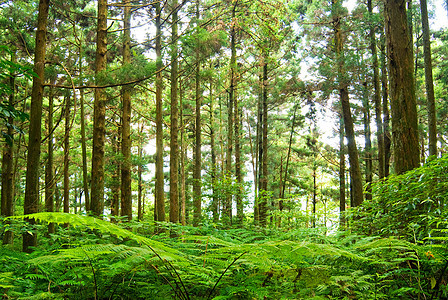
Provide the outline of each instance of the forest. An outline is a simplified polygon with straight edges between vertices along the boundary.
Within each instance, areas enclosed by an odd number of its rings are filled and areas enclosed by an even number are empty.
[[[330,299],[448,299],[448,135],[448,1],[374,0],[5,0],[0,2],[0,127],[1,133],[0,296],[4,299]],[[434,25],[442,18],[447,24]]]

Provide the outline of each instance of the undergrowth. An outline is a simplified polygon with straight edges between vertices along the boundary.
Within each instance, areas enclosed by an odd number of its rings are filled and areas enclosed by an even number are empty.
[[[403,175],[390,177],[373,187],[374,199],[348,214],[350,230],[340,231],[327,235],[325,228],[297,228],[292,230],[270,229],[254,227],[221,229],[212,224],[205,224],[199,228],[169,224],[157,224],[158,228],[165,228],[165,233],[154,235],[154,224],[142,222],[116,224],[86,216],[60,213],[40,213],[28,216],[39,222],[32,229],[18,217],[0,223],[0,231],[12,230],[16,238],[14,246],[0,246],[0,292],[5,299],[255,299],[447,299],[447,272],[448,266],[446,202],[446,183],[442,176],[447,172],[448,162],[446,157]],[[40,245],[30,255],[19,251],[19,237],[24,231],[39,234]],[[44,234],[49,222],[67,226],[58,226],[55,234]]]

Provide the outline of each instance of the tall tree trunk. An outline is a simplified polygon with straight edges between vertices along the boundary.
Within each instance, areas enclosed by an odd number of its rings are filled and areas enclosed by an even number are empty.
[[[196,102],[195,109],[195,134],[194,157],[193,182],[193,208],[194,206],[193,225],[198,226],[201,221],[201,204],[202,200],[201,189],[202,184],[201,179],[201,162],[202,158],[201,153],[201,114],[202,96],[201,85],[200,70],[201,64],[200,53],[199,36],[197,40],[198,45],[196,46],[195,57],[196,61],[195,80],[195,98]],[[197,0],[196,3],[196,25],[199,29],[199,19],[200,17],[199,12],[200,0]]]
[[[391,144],[390,122],[389,103],[388,99],[389,95],[388,86],[388,74],[386,64],[386,58],[385,41],[384,36],[382,33],[381,44],[381,75],[382,95],[382,99],[383,129],[384,151],[384,177],[389,176],[390,170]]]
[[[170,148],[170,210],[169,212],[170,222],[175,223],[179,223],[179,148],[178,137],[179,133],[178,114],[179,116],[178,91],[178,11],[179,7],[177,0],[172,0],[172,28],[171,71],[171,109]]]
[[[143,208],[142,204],[143,190],[142,171],[143,172],[142,164],[143,158],[143,136],[142,138],[143,132],[143,122],[140,126],[139,131],[138,152],[139,163],[138,164],[138,197],[137,195],[138,201],[138,212],[137,217],[138,221],[142,221],[143,219]]]
[[[268,124],[267,91],[268,70],[267,63],[267,55],[264,55],[263,60],[263,71],[262,112],[262,139],[261,148],[260,152],[262,152],[261,159],[260,179],[259,188],[259,199],[258,203],[259,211],[259,223],[262,227],[266,227],[267,215],[267,204],[268,196],[267,192],[268,182],[267,175],[268,177],[267,160],[267,146]]]
[[[345,228],[346,224],[345,216],[346,206],[346,195],[345,172],[345,155],[344,132],[344,128],[343,119],[344,118],[340,117],[339,128],[339,193],[340,215],[340,228]]]
[[[156,71],[157,69],[156,78],[156,180],[155,193],[157,213],[157,221],[161,222],[165,222],[165,205],[164,184],[163,161],[163,113],[162,100],[163,86],[162,69],[163,69],[161,52],[162,48],[161,41],[161,10],[160,1],[155,3],[156,16],[155,20],[156,26],[156,37],[155,41],[156,59]]]
[[[241,117],[241,111],[239,107],[238,98],[235,92],[234,103],[234,126],[235,134],[234,132],[235,138],[235,174],[237,186],[236,202],[237,214],[237,219],[236,221],[239,226],[243,225],[244,214],[243,209],[244,209],[243,202],[243,178],[241,168],[242,168],[240,138],[241,132],[240,130],[242,122]]]
[[[1,189],[1,215],[6,217],[13,216],[14,212],[14,170],[13,166],[14,160],[14,132],[13,127],[8,125],[7,132],[7,141],[4,145],[3,151],[2,162]],[[14,107],[15,101],[15,74],[10,74],[9,83],[11,93],[9,96],[9,106]],[[9,230],[4,232],[3,240],[3,244],[13,244],[13,232]],[[14,122],[14,118],[10,115],[7,121],[11,126]],[[14,53],[11,59],[12,63],[16,61]]]
[[[94,95],[94,114],[93,137],[92,162],[92,169],[91,173],[92,177],[91,188],[91,209],[93,214],[99,217],[101,217],[104,212],[104,174],[105,130],[106,97],[104,88],[95,88]],[[101,73],[106,69],[107,37],[107,0],[98,0],[97,42],[95,66],[96,65],[95,73],[97,86],[102,84],[99,79]]]
[[[33,85],[31,99],[29,135],[27,163],[26,181],[24,205],[24,215],[38,212],[39,194],[39,178],[41,143],[41,135],[42,107],[44,87],[44,75],[47,29],[47,23],[49,7],[49,0],[39,0],[39,7],[38,20],[36,34],[36,42],[34,62],[34,71],[36,75],[33,78]],[[23,252],[32,252],[31,247],[37,246],[37,234],[23,233]],[[27,219],[29,223],[34,224],[33,220]]]
[[[394,166],[396,174],[400,174],[417,167],[420,165],[417,113],[413,67],[412,43],[410,39],[409,34],[406,16],[406,9],[402,1],[396,0],[391,0],[385,2],[386,20],[387,54],[389,58],[389,75],[392,117],[392,123],[394,158]]]
[[[231,52],[230,65],[230,83],[229,87],[228,110],[228,121],[227,142],[226,165],[226,173],[225,175],[228,179],[231,183],[232,171],[233,141],[234,123],[234,100],[236,68],[236,32],[235,25],[232,25],[230,33]],[[225,223],[231,224],[232,220],[232,194],[229,189],[228,189],[224,205],[223,206],[223,218]],[[235,18],[238,1],[235,1],[232,11],[232,20]]]
[[[372,155],[371,132],[370,125],[371,119],[369,97],[367,88],[367,83],[368,82],[364,81],[363,86],[363,95],[364,123],[365,151],[365,171],[366,191],[365,196],[366,200],[372,200],[372,189],[373,171]]]
[[[180,174],[181,180],[180,185],[181,189],[180,194],[180,220],[182,225],[185,226],[187,222],[186,221],[186,190],[185,159],[186,155],[185,142],[185,128],[183,120],[183,92],[181,84],[180,87],[180,113],[179,111],[180,119],[180,124],[182,125],[180,129],[181,130],[180,135]]]
[[[119,158],[121,146],[120,144],[121,136],[121,118],[118,118],[116,129],[112,133],[110,138],[111,140],[113,155],[110,159],[111,159],[113,163],[113,169],[111,177],[111,183],[110,187],[111,193],[111,204],[110,202],[111,216],[112,216],[111,221],[115,223],[117,221],[116,217],[118,217],[120,212],[120,208],[121,180],[120,182],[121,165],[119,162]]]
[[[256,139],[256,150],[255,169],[254,173],[255,183],[255,190],[254,213],[254,224],[258,225],[260,220],[260,216],[259,212],[260,208],[259,204],[261,187],[261,181],[262,159],[263,155],[262,138],[263,111],[263,92],[264,88],[263,79],[263,72],[260,72],[259,80],[260,92],[259,90],[257,109],[257,116]]]
[[[64,113],[65,117],[65,123],[64,146],[64,165],[63,169],[64,185],[64,190],[63,213],[70,213],[69,208],[70,204],[69,199],[70,194],[69,169],[69,149],[70,145],[69,141],[70,135],[70,94],[65,96],[65,109]]]
[[[433,80],[432,67],[431,49],[430,40],[430,32],[428,19],[427,2],[426,0],[420,0],[421,13],[422,17],[423,45],[424,54],[425,76],[425,83],[427,98],[428,124],[428,131],[429,139],[428,144],[429,152],[429,156],[437,156],[437,128],[436,111]]]
[[[131,176],[131,169],[132,165],[131,156],[131,149],[132,145],[131,136],[131,87],[127,85],[122,87],[122,124],[121,131],[122,135],[121,140],[121,151],[122,155],[121,172],[121,216],[127,216],[128,221],[132,220],[132,199]],[[124,0],[124,16],[123,49],[123,65],[129,65],[131,62],[131,54],[130,50],[131,38],[131,0]]]
[[[375,34],[375,24],[371,23],[369,30],[369,45],[371,52],[372,56],[373,80],[374,94],[373,94],[375,110],[376,131],[378,148],[378,175],[380,179],[384,177],[384,147],[383,128],[381,110],[380,80],[379,73],[379,69],[376,39]],[[368,12],[372,20],[373,15],[373,11],[372,0],[368,0],[367,2]]]
[[[81,137],[82,157],[83,181],[83,185],[85,204],[85,210],[86,212],[90,211],[90,198],[88,182],[87,163],[87,154],[85,126],[85,122],[84,99],[84,89],[80,89],[80,111],[81,117],[80,121],[81,125]]]
[[[281,188],[279,204],[279,210],[281,214],[283,210],[283,200],[285,197],[285,191],[286,185],[289,169],[289,164],[291,153],[293,137],[295,129],[296,117],[296,116],[298,105],[294,105],[294,110],[292,122],[291,127],[290,136],[288,146],[288,150],[286,160],[286,164],[284,174],[285,174],[283,178],[281,174],[281,180],[280,178],[281,185],[280,183]],[[281,227],[281,217],[279,217],[278,222],[278,227]]]
[[[210,122],[210,137],[211,165],[212,163],[211,170],[212,192],[212,202],[211,207],[213,218],[213,222],[216,223],[219,221],[218,200],[217,193],[219,192],[216,190],[217,172],[216,149],[214,125],[214,109],[213,82],[210,78],[210,86],[209,90],[210,98],[209,110]]]
[[[346,136],[348,143],[348,151],[350,166],[350,171],[352,182],[353,201],[354,206],[359,206],[363,201],[363,195],[362,178],[359,163],[358,152],[355,139],[355,135],[352,115],[350,110],[350,106],[348,88],[348,84],[345,80],[345,67],[343,49],[343,39],[341,27],[341,18],[340,14],[341,8],[341,3],[337,0],[333,0],[332,4],[333,8],[333,20],[335,36],[335,45],[338,69],[339,88],[341,106],[342,108]]]

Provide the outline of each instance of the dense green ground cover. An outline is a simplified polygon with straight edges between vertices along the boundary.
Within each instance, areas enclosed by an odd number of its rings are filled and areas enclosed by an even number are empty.
[[[16,238],[24,230],[32,230],[40,235],[40,246],[30,255],[19,251],[19,238],[13,246],[0,246],[0,291],[5,299],[444,299],[448,296],[447,281],[448,252],[446,244],[447,216],[446,202],[448,194],[446,175],[448,171],[448,155],[405,174],[391,177],[373,186],[374,199],[348,215],[349,229],[328,235],[325,228],[297,228],[293,230],[264,229],[248,225],[244,228],[218,228],[211,224],[198,228],[166,225],[166,234],[154,235],[153,223],[115,224],[85,216],[54,213],[42,213],[32,216],[41,222],[34,228],[29,228],[19,219],[14,219],[8,228],[14,230]],[[45,236],[46,224],[51,221],[60,224],[56,234]],[[169,231],[177,233],[175,238],[169,238]],[[0,233],[8,227],[2,222]],[[71,223],[67,228],[63,223]]]

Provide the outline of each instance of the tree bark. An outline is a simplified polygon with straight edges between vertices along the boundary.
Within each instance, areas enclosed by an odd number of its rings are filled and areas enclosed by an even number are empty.
[[[7,142],[4,144],[2,160],[1,189],[1,215],[6,217],[13,216],[14,212],[14,165],[13,167],[14,159],[14,132],[13,127],[8,125],[7,132]],[[11,93],[9,96],[9,105],[14,108],[15,100],[15,82],[16,74],[10,74],[9,82]],[[13,244],[13,232],[9,230],[4,232],[3,240],[3,244]],[[11,126],[14,122],[14,118],[10,115],[7,121]],[[11,61],[15,63],[15,55],[12,55]]]
[[[227,141],[226,164],[226,170],[225,177],[231,182],[232,172],[233,141],[234,123],[234,100],[235,84],[236,62],[236,32],[235,25],[232,25],[230,33],[231,52],[230,65],[230,80],[229,89],[228,108]],[[229,189],[228,189],[224,205],[223,206],[223,212],[222,216],[225,224],[231,224],[232,220],[232,194]],[[235,1],[232,11],[232,20],[235,18],[238,1]]]
[[[178,94],[178,21],[178,0],[172,0],[172,23],[171,28],[172,32],[171,67],[171,109],[170,148],[170,210],[169,212],[170,222],[175,223],[179,223],[179,145],[178,141],[179,137],[179,130],[178,117],[179,113]]]
[[[385,41],[384,36],[382,33],[381,44],[381,73],[382,99],[383,129],[384,151],[384,177],[389,176],[390,172],[391,143],[390,124],[389,99],[388,101],[389,94],[388,87],[388,76],[386,62],[386,58]]]
[[[346,81],[346,76],[343,49],[343,39],[341,27],[341,15],[340,17],[341,3],[337,0],[333,0],[332,4],[333,8],[333,20],[335,36],[335,47],[337,62],[340,100],[341,104],[346,136],[348,144],[348,151],[350,167],[350,173],[352,181],[353,202],[354,206],[359,206],[363,201],[363,195],[362,178],[359,163],[358,152],[355,139],[355,135],[352,115],[350,110],[350,106],[348,89],[348,85]]]
[[[387,55],[389,59],[389,75],[392,117],[392,123],[394,158],[394,168],[396,173],[400,174],[417,167],[420,165],[418,128],[413,65],[412,43],[410,39],[406,15],[406,8],[403,1],[399,0],[391,0],[385,2],[385,17],[387,44]]]
[[[372,200],[372,190],[373,172],[372,153],[371,132],[370,125],[371,119],[369,97],[367,88],[367,84],[366,80],[363,84],[363,95],[364,123],[365,153],[365,171],[366,191],[365,196],[366,200]]]
[[[213,222],[216,223],[219,221],[219,212],[218,207],[219,207],[216,187],[217,175],[216,149],[214,125],[214,108],[213,83],[211,78],[210,83],[210,87],[209,91],[210,95],[210,105],[209,109],[210,123],[210,137],[211,165],[212,163],[211,170],[212,192],[212,203],[211,207],[213,218]]]
[[[132,220],[132,206],[131,169],[132,165],[131,156],[131,149],[132,145],[131,136],[131,87],[127,85],[122,87],[122,106],[121,149],[122,157],[123,157],[121,165],[121,216],[127,216],[128,221]],[[131,38],[131,0],[124,0],[124,10],[123,53],[123,66],[131,64],[131,54],[130,50]]]
[[[105,90],[102,88],[95,88],[94,95],[94,114],[93,137],[92,162],[92,169],[91,173],[92,177],[91,188],[91,210],[94,215],[101,217],[104,212],[104,175],[105,131],[105,117],[106,107]],[[107,39],[107,0],[98,0],[97,42],[96,54],[96,58],[95,62],[96,66],[95,73],[97,85],[101,85],[100,78],[101,73],[106,69]]]
[[[143,193],[143,187],[142,174],[143,170],[142,166],[143,156],[143,122],[140,126],[139,132],[138,151],[138,156],[139,160],[138,167],[138,197],[137,195],[138,201],[138,212],[137,217],[138,221],[142,221],[143,219],[143,205],[142,201]]]
[[[65,97],[65,109],[64,113],[65,117],[65,123],[64,146],[64,165],[63,170],[64,184],[64,188],[63,195],[64,193],[63,210],[64,213],[70,213],[69,207],[70,205],[70,191],[69,168],[69,157],[70,139],[69,141],[70,135],[70,95],[65,96]]]
[[[162,70],[163,68],[161,50],[162,50],[161,39],[161,9],[160,2],[156,2],[155,5],[156,15],[155,19],[156,27],[155,50],[156,50],[156,71],[157,69],[156,78],[156,180],[155,193],[157,214],[157,221],[161,222],[165,222],[165,205],[164,184],[163,161],[163,112],[162,101],[163,85]]]
[[[200,70],[201,64],[200,53],[199,36],[197,41],[195,57],[196,61],[195,80],[195,98],[196,102],[195,109],[195,134],[194,157],[193,182],[193,205],[194,209],[193,220],[193,226],[198,226],[201,221],[201,212],[202,214],[201,206],[202,202],[201,187],[202,184],[201,179],[201,162],[202,158],[201,153],[201,114],[202,96],[201,85]],[[197,28],[199,28],[199,17],[200,19],[199,10],[200,0],[196,0],[196,16]]]
[[[87,154],[85,126],[85,122],[84,99],[84,91],[82,88],[80,91],[80,107],[81,121],[80,119],[81,127],[81,139],[82,155],[83,181],[83,185],[85,204],[85,211],[88,212],[90,211],[90,197],[88,181],[87,164]]]
[[[262,154],[260,159],[261,161],[261,167],[259,171],[260,180],[259,187],[259,199],[258,203],[259,211],[258,210],[259,218],[259,222],[260,226],[265,227],[267,219],[267,201],[268,197],[267,192],[268,182],[267,175],[268,177],[267,160],[267,147],[268,123],[267,100],[267,86],[268,74],[267,59],[267,55],[264,55],[263,60],[264,60],[263,65],[262,106],[262,122],[261,147],[260,154]]]
[[[380,80],[379,73],[379,69],[376,39],[375,34],[375,24],[371,23],[369,30],[369,46],[372,54],[373,82],[374,92],[373,97],[375,109],[375,119],[377,128],[376,132],[378,148],[378,175],[379,179],[384,178],[385,169],[384,160],[384,147],[383,128],[381,110]],[[372,19],[373,15],[373,11],[372,0],[368,0],[367,4],[369,15]]]
[[[180,137],[180,174],[181,180],[180,185],[181,189],[180,194],[180,220],[182,225],[184,226],[187,224],[186,217],[186,188],[185,161],[186,153],[184,137],[185,133],[185,128],[183,120],[183,97],[182,88],[180,88],[180,113],[179,111],[180,119],[180,124],[182,124],[181,128]]]
[[[430,42],[430,32],[428,19],[427,2],[426,0],[420,0],[421,13],[422,17],[423,45],[424,54],[425,76],[425,83],[427,98],[428,124],[428,133],[429,139],[428,144],[429,152],[429,156],[437,156],[437,130],[436,109],[434,91],[433,77],[432,68],[431,47]]]
[[[237,193],[235,199],[236,199],[237,217],[236,221],[239,227],[243,225],[244,214],[243,209],[244,209],[243,202],[243,178],[241,168],[242,168],[241,155],[240,137],[241,133],[240,131],[242,119],[241,121],[241,113],[238,102],[238,98],[235,94],[234,101],[234,109],[235,119],[234,125],[235,134],[234,132],[235,138],[235,173],[237,188]]]
[[[344,128],[343,119],[344,118],[340,117],[339,128],[339,193],[340,215],[340,228],[345,228],[346,224],[345,216],[346,206],[346,195],[345,172],[345,155],[344,132]]]
[[[34,62],[34,71],[37,76],[33,76],[33,83],[31,99],[29,135],[27,163],[26,181],[24,205],[24,215],[38,212],[39,194],[39,178],[41,143],[41,131],[42,109],[44,86],[44,75],[46,47],[47,29],[47,23],[49,7],[49,0],[40,0],[39,5],[38,20],[36,34],[36,42]],[[23,233],[23,252],[31,252],[33,247],[37,246],[37,235],[28,233]],[[33,220],[28,219],[29,223],[34,224]]]

